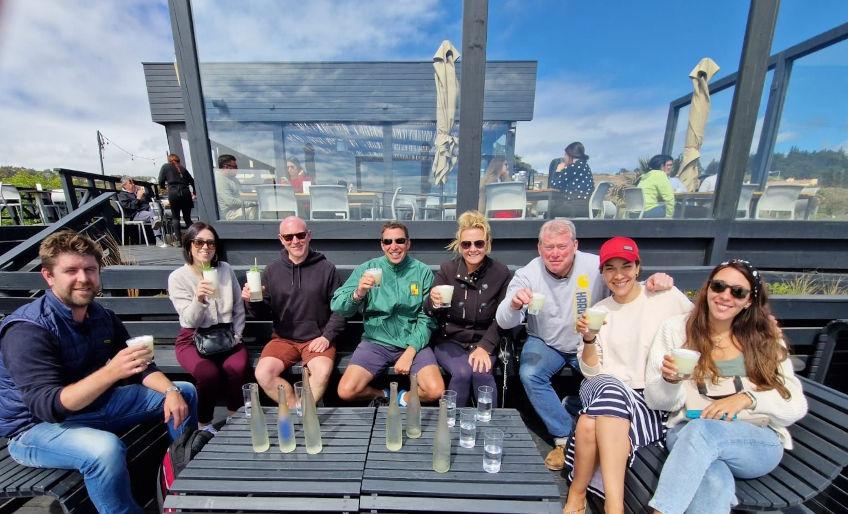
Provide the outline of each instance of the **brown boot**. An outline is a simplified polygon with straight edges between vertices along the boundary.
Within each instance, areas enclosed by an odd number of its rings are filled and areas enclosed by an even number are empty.
[[[558,471],[563,469],[565,461],[565,447],[557,445],[548,454],[545,459],[545,464],[548,469],[554,471]]]

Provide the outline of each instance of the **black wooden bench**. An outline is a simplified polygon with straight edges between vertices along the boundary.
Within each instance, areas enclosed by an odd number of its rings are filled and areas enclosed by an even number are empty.
[[[767,475],[756,479],[736,481],[736,491],[739,504],[736,511],[758,511],[781,510],[801,505],[812,500],[827,490],[848,464],[848,395],[844,394],[802,377],[804,392],[809,404],[809,412],[804,418],[789,428],[794,442],[794,449],[786,452],[778,468]],[[628,470],[625,480],[625,511],[631,513],[647,513],[653,511],[647,505],[656,488],[667,450],[655,444],[644,448],[637,452],[633,466]],[[841,507],[831,510],[835,512],[844,512],[848,506],[844,502]]]
[[[8,451],[6,438],[0,438],[0,498],[28,498],[47,495],[55,497],[65,513],[88,513],[96,512],[87,492],[82,475],[78,471],[49,468],[35,468],[20,465],[11,458]],[[131,474],[133,493],[140,505],[149,507],[154,498],[156,471],[170,442],[165,424],[157,419],[146,424],[136,425],[119,434],[127,449],[127,464]]]

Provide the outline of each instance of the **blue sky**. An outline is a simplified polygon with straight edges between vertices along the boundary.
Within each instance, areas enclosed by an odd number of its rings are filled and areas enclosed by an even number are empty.
[[[519,123],[516,151],[541,170],[571,141],[584,141],[595,172],[616,171],[660,150],[669,101],[692,91],[688,73],[701,57],[710,56],[722,67],[716,79],[737,70],[749,4],[741,0],[716,0],[709,2],[651,1],[491,0],[490,7],[488,59],[538,60],[539,64],[534,121]],[[155,174],[167,150],[164,130],[150,120],[141,62],[174,60],[172,35],[166,0],[7,0],[0,4],[0,135],[0,163],[41,168],[63,167],[99,171],[95,131],[100,129],[111,141],[104,154],[108,173]],[[461,49],[461,2],[449,0],[387,1],[382,2],[245,0],[241,2],[206,0],[195,5],[202,60],[429,60],[443,38]],[[848,148],[848,42],[795,64],[777,149]],[[841,0],[782,0],[773,51],[781,50],[848,20],[848,2]],[[730,92],[716,96],[702,150],[707,160],[720,154],[730,101]]]

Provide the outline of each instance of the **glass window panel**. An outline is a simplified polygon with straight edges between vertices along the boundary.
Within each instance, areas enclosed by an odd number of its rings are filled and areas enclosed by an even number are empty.
[[[843,41],[797,60],[793,64],[768,179],[768,185],[789,185],[804,186],[794,212],[796,218],[811,219],[848,220],[848,157],[845,152],[848,147],[848,125],[845,114],[848,110],[848,99],[845,94],[848,84],[848,41]]]

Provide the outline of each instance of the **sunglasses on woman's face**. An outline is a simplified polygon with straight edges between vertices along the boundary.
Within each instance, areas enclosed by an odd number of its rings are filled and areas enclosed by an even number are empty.
[[[197,249],[201,249],[204,245],[213,250],[216,246],[216,242],[214,240],[192,239],[192,245]]]
[[[750,289],[739,286],[732,286],[721,280],[714,280],[709,281],[709,288],[716,293],[722,293],[729,288],[732,296],[737,299],[744,299],[748,296]]]
[[[472,245],[478,249],[482,249],[486,246],[486,242],[483,240],[478,240],[474,241],[460,241],[460,247],[465,250],[470,249]]]

